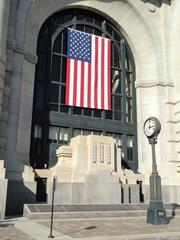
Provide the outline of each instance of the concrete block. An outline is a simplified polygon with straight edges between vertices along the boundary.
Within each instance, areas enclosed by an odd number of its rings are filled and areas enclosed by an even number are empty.
[[[140,189],[138,184],[130,184],[129,186],[130,190],[129,195],[130,193],[130,203],[140,203]]]
[[[130,202],[129,195],[129,185],[127,184],[122,184],[122,203],[129,203]]]

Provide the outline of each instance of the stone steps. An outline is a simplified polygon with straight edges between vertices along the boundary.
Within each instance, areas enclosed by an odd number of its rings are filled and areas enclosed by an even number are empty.
[[[83,218],[108,218],[131,217],[142,217],[147,215],[148,204],[77,204],[69,205],[54,205],[54,219],[62,219]],[[31,219],[50,219],[51,213],[51,205],[45,204],[24,204],[24,217]],[[177,215],[180,215],[180,205],[174,204],[164,204],[166,211],[167,216],[170,217]]]

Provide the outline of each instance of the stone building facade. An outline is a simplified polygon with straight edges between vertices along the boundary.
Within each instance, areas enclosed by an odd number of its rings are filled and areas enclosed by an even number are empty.
[[[36,177],[48,178],[47,191],[49,191],[52,174],[51,166],[45,162],[44,169],[36,169],[36,159],[32,160],[31,154],[33,107],[35,87],[36,69],[41,56],[38,56],[38,37],[43,25],[50,17],[70,10],[87,11],[89,15],[94,14],[111,23],[124,38],[132,53],[135,69],[134,87],[136,96],[135,109],[135,130],[137,164],[133,165],[131,170],[140,175],[146,202],[148,199],[148,192],[149,176],[151,172],[151,150],[143,131],[144,121],[151,116],[155,116],[160,120],[162,128],[156,149],[158,170],[162,179],[164,202],[180,202],[180,190],[179,186],[180,178],[178,166],[180,161],[180,87],[179,79],[180,75],[180,4],[180,0],[164,1],[122,0],[113,1],[105,0],[88,1],[66,0],[0,0],[0,112],[0,183],[0,187],[3,192],[3,196],[0,200],[1,204],[0,211],[3,217],[6,208],[7,213],[18,212],[22,211],[23,203],[36,201],[37,185]],[[95,129],[91,124],[91,132]],[[117,133],[114,128],[113,133]],[[123,156],[122,153],[119,162]]]

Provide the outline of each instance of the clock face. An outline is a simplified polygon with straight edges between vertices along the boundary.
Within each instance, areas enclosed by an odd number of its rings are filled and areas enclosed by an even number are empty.
[[[144,125],[144,131],[147,137],[150,137],[154,135],[156,131],[156,125],[155,121],[151,118],[149,119],[147,119]]]

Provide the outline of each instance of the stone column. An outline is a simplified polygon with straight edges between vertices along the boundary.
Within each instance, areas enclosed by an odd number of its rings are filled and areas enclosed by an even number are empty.
[[[6,93],[5,84],[5,80],[6,60],[6,50],[7,32],[8,28],[9,10],[10,1],[8,0],[1,0],[0,3],[0,193],[1,191],[0,198],[0,219],[4,219],[5,213],[6,204],[7,188],[7,180],[5,179],[5,175],[4,162],[3,155],[5,144],[5,137],[3,125],[3,120],[6,119],[6,112],[3,111],[3,95],[5,91]]]
[[[176,149],[176,157],[178,161],[180,157],[180,66],[180,39],[180,1],[178,0],[172,0],[172,7],[171,5],[172,11],[171,21],[172,23],[172,36],[171,40],[172,52],[172,70],[175,88],[174,111],[175,133]]]
[[[26,27],[26,20],[28,13],[29,7],[31,6],[32,0],[23,1],[21,0],[17,2],[13,1],[11,2],[11,13],[7,44],[8,50],[8,76],[7,76],[9,84],[10,90],[10,95],[8,99],[8,118],[6,136],[5,162],[6,172],[6,177],[10,180],[22,180],[22,173],[24,170],[24,166],[23,161],[18,160],[20,154],[17,149],[18,141],[18,136],[20,116],[20,101],[22,101],[21,97],[22,85],[22,80],[23,66],[25,54],[25,47],[24,42]],[[11,22],[11,18],[14,18],[14,23]],[[13,8],[12,4],[14,6],[16,2],[16,7]],[[26,143],[26,139],[22,140]]]
[[[6,114],[2,109],[3,98],[3,94],[6,90],[4,87],[5,76],[6,64],[6,50],[7,32],[8,28],[9,10],[9,4],[10,6],[9,0],[1,0],[0,3],[0,123],[1,121],[0,128],[0,159],[3,159],[3,149],[5,146],[5,137],[3,125],[2,123],[5,118],[6,118]]]

